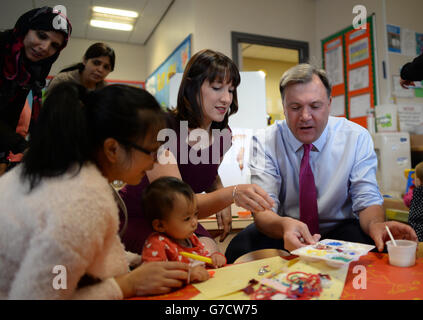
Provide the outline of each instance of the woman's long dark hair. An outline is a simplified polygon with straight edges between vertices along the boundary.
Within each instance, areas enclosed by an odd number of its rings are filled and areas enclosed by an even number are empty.
[[[198,128],[200,127],[204,117],[201,106],[201,86],[206,79],[211,83],[215,81],[228,82],[235,88],[233,94],[233,100],[231,105],[222,122],[213,122],[210,128],[223,129],[228,127],[228,117],[238,111],[238,104],[236,87],[240,84],[240,76],[238,68],[232,60],[223,54],[207,49],[205,49],[195,54],[189,61],[185,69],[178,94],[177,103],[177,107],[175,113],[178,120],[187,120],[189,128]]]
[[[116,59],[114,50],[106,44],[104,43],[95,43],[88,48],[85,53],[83,59],[86,60],[104,56],[109,57],[110,61],[111,71],[113,71],[115,66],[115,59]],[[85,65],[81,62],[77,63],[60,71],[60,72],[66,72],[74,70],[79,70],[79,72],[83,72]]]
[[[37,186],[42,178],[59,176],[63,174],[76,164],[80,169],[84,163],[95,160],[96,151],[100,149],[107,138],[114,138],[129,150],[127,143],[134,143],[163,128],[165,124],[164,113],[155,98],[145,90],[125,85],[111,85],[87,94],[86,89],[81,86],[71,83],[62,83],[53,89],[46,99],[39,117],[39,123],[31,139],[29,149],[24,156],[22,178],[29,179],[31,189]]]

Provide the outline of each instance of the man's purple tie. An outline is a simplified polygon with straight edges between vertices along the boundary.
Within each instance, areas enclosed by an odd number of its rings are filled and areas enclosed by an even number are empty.
[[[317,193],[313,173],[309,162],[310,156],[310,151],[312,147],[312,144],[303,144],[304,154],[301,162],[299,180],[299,188],[300,220],[305,223],[306,223],[308,227],[311,234],[319,233],[318,209],[317,200]]]

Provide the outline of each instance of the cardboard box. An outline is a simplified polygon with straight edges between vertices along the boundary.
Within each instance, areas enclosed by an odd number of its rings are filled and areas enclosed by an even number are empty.
[[[392,209],[387,209],[386,212],[386,216],[387,220],[391,220],[398,221],[402,222],[407,223],[408,221],[409,212],[407,211]]]
[[[406,206],[405,205],[402,199],[396,199],[384,198],[384,200],[383,207],[385,211],[388,209],[392,209],[404,211],[409,211],[409,208]]]
[[[411,134],[410,137],[410,145],[411,151],[419,151],[423,152],[423,135],[419,135]]]
[[[394,220],[403,222],[407,223],[408,220],[409,208],[404,204],[402,199],[394,199],[384,198],[383,208],[385,211],[385,213],[387,220]]]

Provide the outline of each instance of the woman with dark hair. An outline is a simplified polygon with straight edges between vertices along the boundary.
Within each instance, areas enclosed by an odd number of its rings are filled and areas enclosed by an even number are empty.
[[[146,175],[140,184],[136,186],[126,186],[119,191],[127,207],[129,218],[127,228],[123,235],[122,240],[127,250],[141,254],[145,239],[153,231],[150,224],[146,218],[141,205],[141,195],[143,190],[153,181],[163,176],[172,176],[180,179],[189,184],[197,195],[199,214],[199,218],[204,218],[216,213],[219,228],[224,229],[219,241],[223,241],[230,231],[232,218],[230,207],[233,202],[251,211],[260,211],[273,206],[273,200],[259,186],[247,184],[227,187],[223,187],[218,174],[218,167],[225,153],[231,145],[231,133],[228,126],[228,117],[238,111],[237,93],[236,89],[240,82],[240,75],[238,69],[232,60],[221,53],[206,49],[195,54],[188,63],[185,69],[179,90],[176,110],[168,115],[169,140],[162,146],[168,148],[159,159],[159,163],[150,171]],[[209,233],[198,223],[197,235],[211,254],[217,250],[216,244]]]
[[[95,43],[88,48],[84,54],[83,61],[72,66],[64,69],[51,80],[47,89],[47,93],[54,87],[61,83],[70,81],[83,86],[89,90],[99,89],[103,87],[107,84],[105,80],[109,73],[113,71],[115,64],[115,54],[114,50],[104,43]]]
[[[58,57],[62,49],[66,46],[71,33],[71,25],[68,19],[62,13],[49,7],[44,7],[31,10],[22,15],[16,23],[14,28],[0,33],[0,164],[9,164],[8,158],[10,150],[15,154],[20,153],[26,149],[27,143],[24,137],[16,133],[16,128],[28,94],[32,90],[32,106],[31,121],[29,130],[30,134],[37,119],[41,106],[41,90],[45,84],[45,80],[49,73],[52,65]]]
[[[181,286],[187,278],[188,265],[178,262],[155,262],[143,264],[129,273],[128,257],[118,235],[119,222],[118,207],[115,201],[116,192],[110,185],[111,181],[118,179],[130,184],[138,184],[146,172],[153,167],[160,143],[156,141],[157,132],[165,126],[162,110],[154,97],[144,90],[123,85],[111,85],[83,96],[85,88],[69,83],[64,83],[54,88],[45,101],[28,150],[24,156],[22,164],[4,174],[0,180],[0,284],[0,299],[119,299],[137,295],[148,295],[168,292],[172,288]]]

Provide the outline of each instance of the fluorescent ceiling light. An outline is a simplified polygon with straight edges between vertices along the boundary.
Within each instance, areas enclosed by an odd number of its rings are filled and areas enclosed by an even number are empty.
[[[137,18],[138,17],[138,13],[134,11],[125,10],[110,8],[95,6],[93,8],[94,13],[95,12],[100,13],[113,15],[117,16],[121,16],[133,18]]]
[[[119,23],[115,22],[98,20],[93,19],[90,21],[90,25],[94,27],[104,28],[109,29],[119,30],[126,31],[130,31],[134,28],[133,27],[131,24],[123,23]]]

